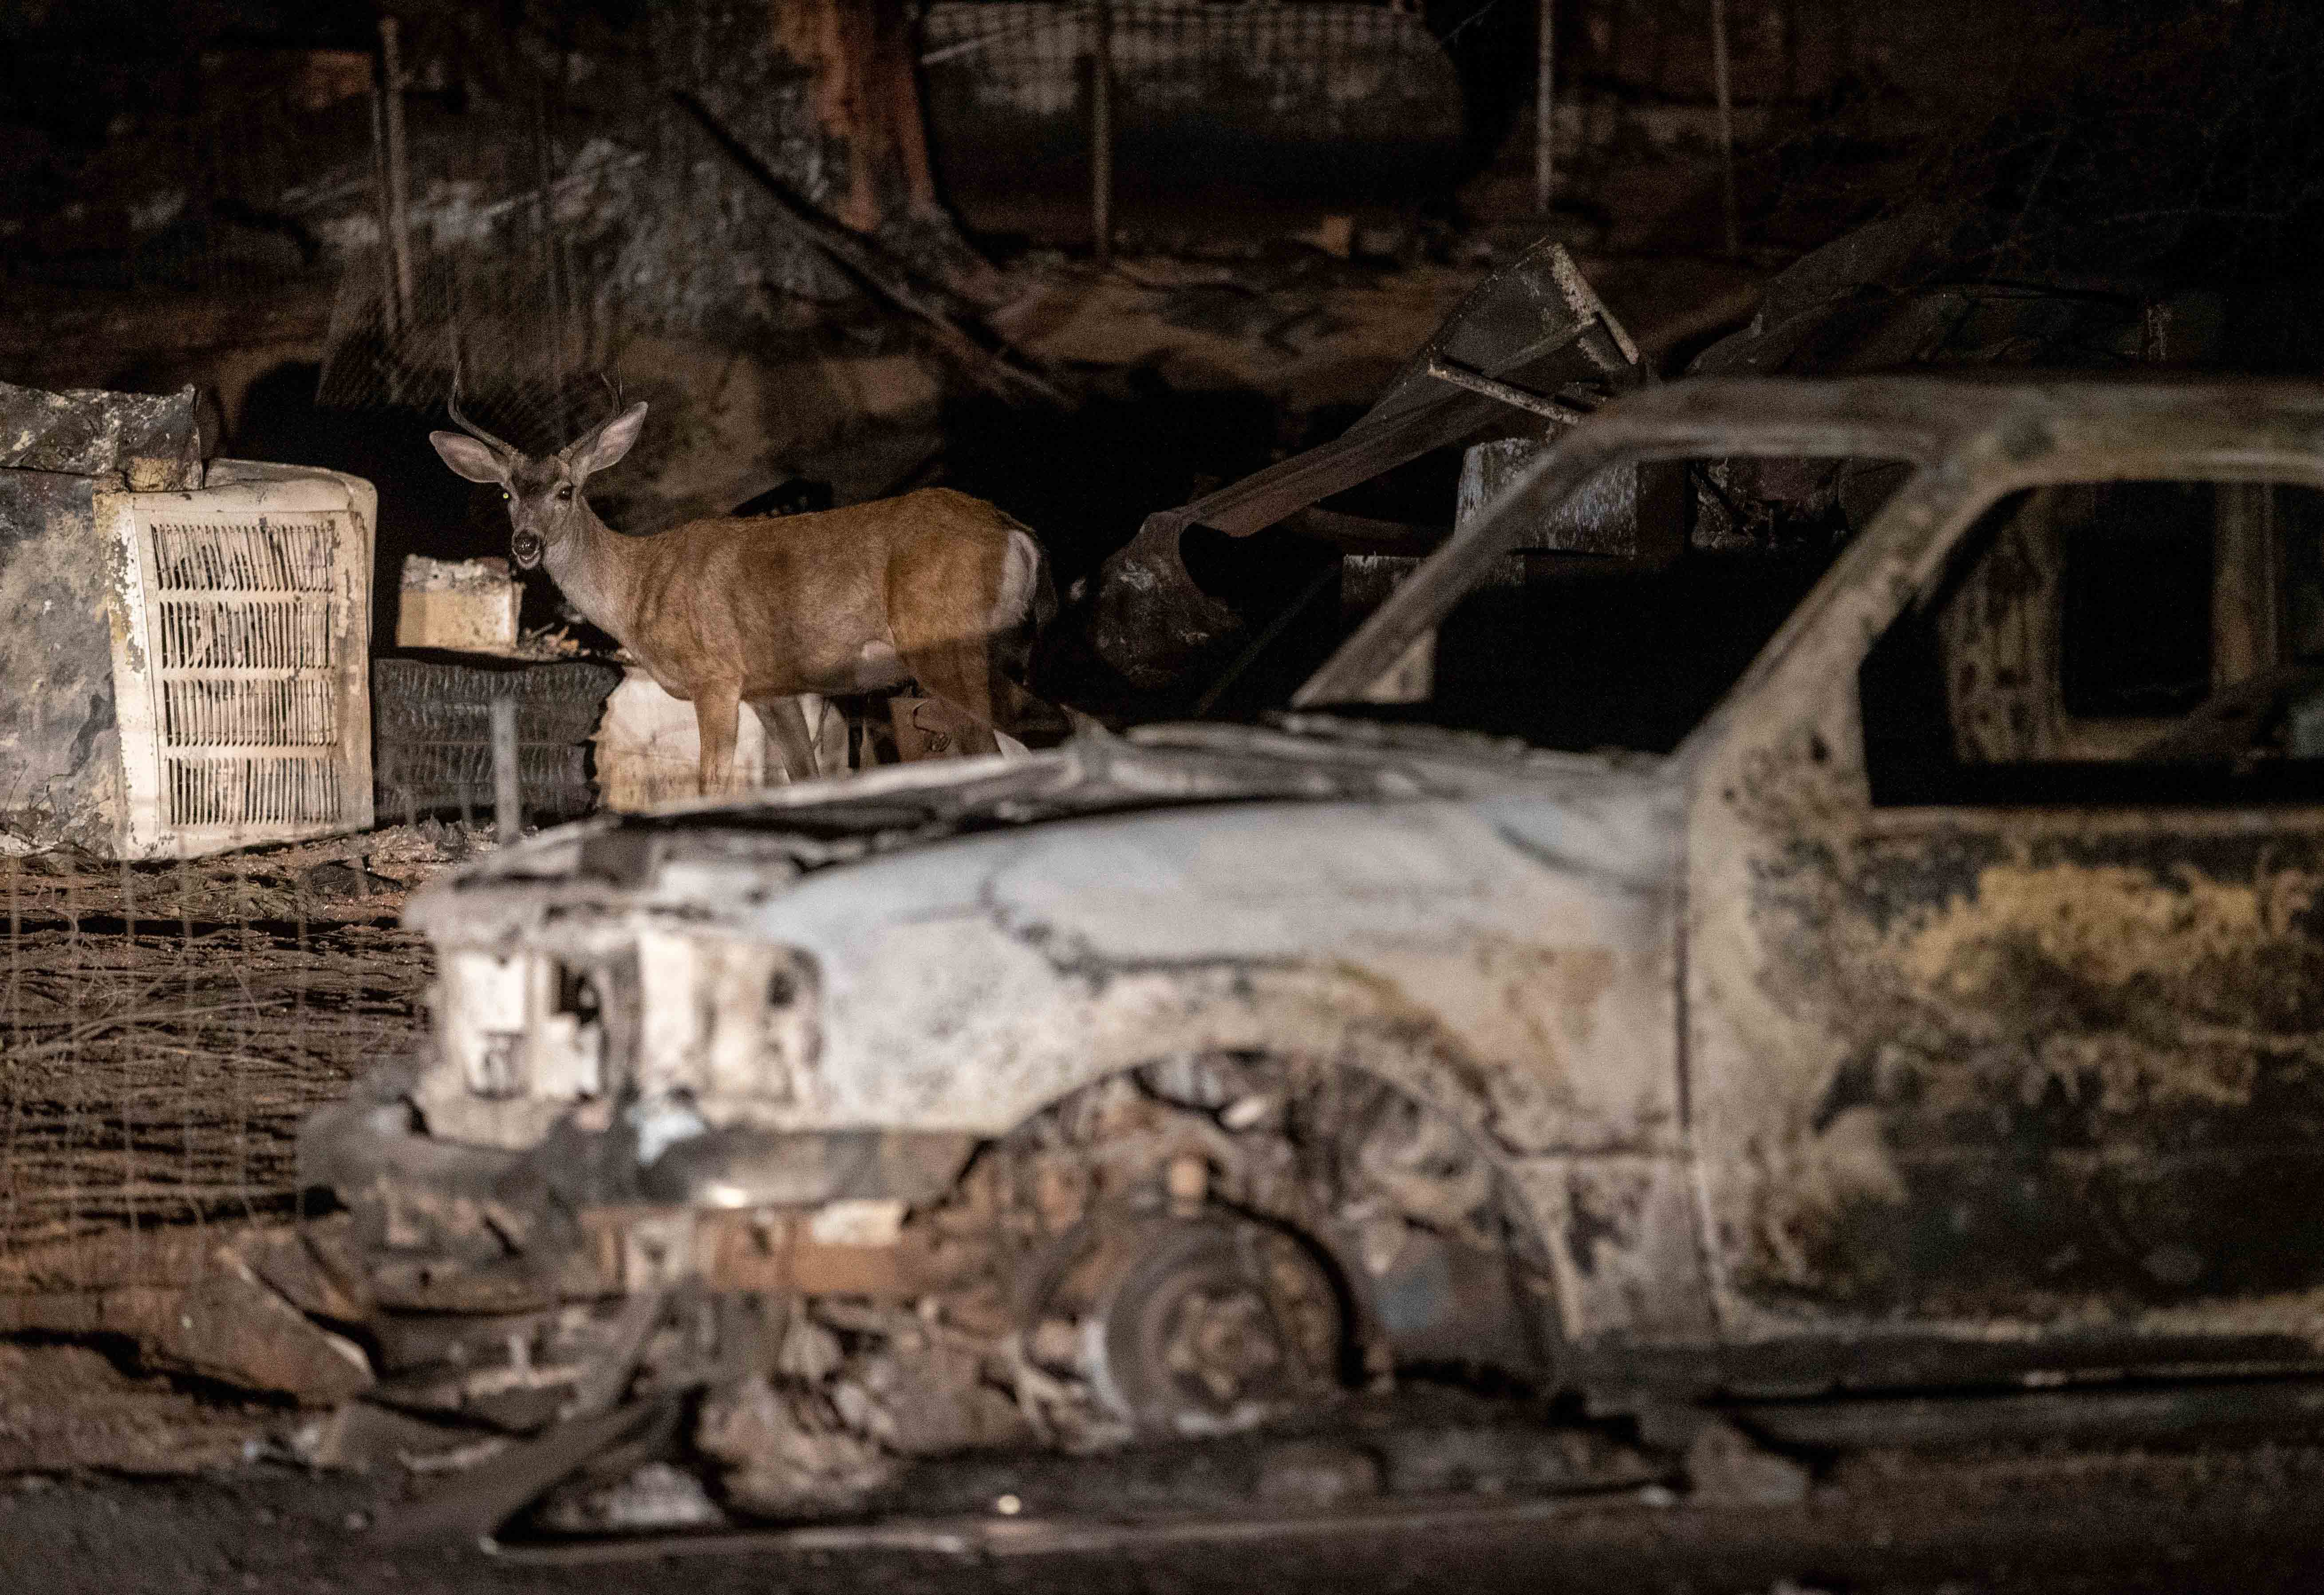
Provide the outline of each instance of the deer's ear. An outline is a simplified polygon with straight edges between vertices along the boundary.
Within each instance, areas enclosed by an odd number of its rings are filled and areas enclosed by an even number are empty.
[[[459,433],[439,430],[429,433],[429,441],[447,466],[459,476],[475,483],[507,485],[509,474],[495,452],[481,442]]]
[[[624,456],[636,441],[647,413],[648,404],[641,401],[603,425],[597,430],[576,444],[570,457],[570,468],[576,480],[610,467]]]

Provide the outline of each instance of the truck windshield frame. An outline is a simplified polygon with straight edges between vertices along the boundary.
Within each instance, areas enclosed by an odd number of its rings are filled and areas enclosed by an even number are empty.
[[[1879,457],[1908,464],[1914,470],[1685,741],[1702,737],[1831,605],[1831,597],[1902,558],[1912,588],[1923,585],[1918,563],[1948,549],[1985,508],[2015,488],[2053,481],[2186,478],[2324,482],[2324,385],[2260,380],[2182,382],[2080,378],[2055,383],[1926,374],[1843,380],[1701,378],[1619,399],[1572,430],[1405,581],[1293,696],[1295,709],[1353,705],[1484,577],[1494,560],[1521,545],[1530,527],[1609,468],[1683,458]]]

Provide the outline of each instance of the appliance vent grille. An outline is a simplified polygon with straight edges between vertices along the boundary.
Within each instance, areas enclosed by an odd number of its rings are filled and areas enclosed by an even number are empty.
[[[207,591],[330,594],[333,585],[334,552],[345,517],[326,512],[264,514],[249,520],[155,519],[151,522],[155,588],[163,591]]]
[[[169,760],[167,802],[171,825],[182,828],[225,827],[262,838],[274,826],[304,829],[313,825],[338,823],[345,811],[345,783],[337,763],[325,760],[238,758],[210,760]]]
[[[161,599],[155,604],[161,666],[165,670],[331,670],[336,665],[332,646],[333,612],[327,598],[296,598],[288,602],[205,594]]]
[[[151,715],[160,780],[154,820],[172,852],[198,843],[244,844],[312,834],[366,817],[351,812],[358,772],[349,767],[349,716],[363,717],[361,672],[345,669],[351,605],[367,603],[368,571],[341,568],[363,558],[364,544],[349,512],[178,509],[139,516],[146,573],[146,636],[151,653]]]
[[[198,677],[165,678],[162,686],[162,733],[165,748],[261,747],[334,748],[338,741],[337,706],[331,681],[309,678],[204,679]]]

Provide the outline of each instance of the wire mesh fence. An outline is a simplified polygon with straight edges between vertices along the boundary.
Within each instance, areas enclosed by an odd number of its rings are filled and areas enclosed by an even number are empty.
[[[452,852],[420,834],[392,831],[345,843],[309,844],[158,864],[103,860],[69,849],[0,859],[0,1281],[32,1269],[51,1286],[70,1281],[73,1261],[171,1229],[291,1216],[300,1209],[296,1128],[311,1108],[343,1096],[358,1073],[416,1043],[429,959],[416,938],[394,924],[403,890]]]
[[[1130,224],[1146,203],[1408,204],[1450,178],[1462,143],[1462,95],[1450,60],[1419,17],[1397,6],[1358,0],[1307,0],[1295,5],[1213,5],[1169,0],[941,0],[925,17],[921,60],[941,166],[951,187],[1088,193],[1097,125],[1093,88],[1102,26],[1111,79],[1108,111],[1113,189]]]
[[[599,249],[643,153],[597,143],[567,157],[544,107],[530,117],[505,107],[468,110],[456,129],[422,118],[403,171],[391,172],[383,153],[368,213],[348,228],[318,392],[321,404],[345,408],[440,404],[457,369],[466,377],[470,404],[520,447],[546,450],[570,439],[593,373],[608,363],[613,333],[611,272]]]

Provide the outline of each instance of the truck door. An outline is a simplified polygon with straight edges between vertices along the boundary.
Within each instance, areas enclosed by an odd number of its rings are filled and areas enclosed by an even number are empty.
[[[1731,856],[1698,860],[1695,890],[1734,895],[1707,918],[1706,1054],[1757,1057],[1705,1083],[1701,1113],[1728,1298],[1742,1319],[1962,1331],[2032,1364],[2081,1345],[2094,1357],[2234,1342],[2310,1359],[2324,1279],[2324,492],[2263,482],[2136,481],[2053,484],[2007,493],[1981,513],[1867,652],[1852,686],[1862,742],[1821,729],[1717,773],[1705,794]]]

